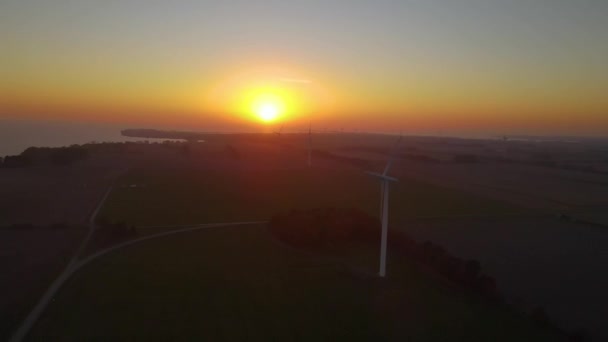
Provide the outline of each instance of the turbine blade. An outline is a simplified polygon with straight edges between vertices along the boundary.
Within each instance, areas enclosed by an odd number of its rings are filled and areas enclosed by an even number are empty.
[[[383,180],[380,184],[380,194],[381,192],[380,201],[380,213],[379,218],[382,219],[384,210],[383,206],[384,204],[384,199],[385,183]]]
[[[386,166],[385,167],[383,174],[385,176],[387,175],[396,157],[396,153],[399,145],[402,140],[402,136],[400,135],[399,137],[392,148],[390,153],[389,155],[389,159]]]

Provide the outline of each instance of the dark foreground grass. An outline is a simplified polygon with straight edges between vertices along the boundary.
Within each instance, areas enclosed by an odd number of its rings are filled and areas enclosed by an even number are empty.
[[[171,225],[248,220],[267,220],[279,212],[295,209],[308,209],[318,207],[356,207],[376,216],[379,209],[379,183],[359,170],[351,169],[247,169],[246,164],[243,168],[220,169],[156,168],[134,169],[120,180],[105,205],[100,216],[113,221],[122,221],[136,225]],[[471,215],[501,216],[522,212],[522,210],[502,202],[489,200],[455,190],[439,187],[409,179],[403,179],[391,186],[391,220],[393,224],[415,217],[445,217]],[[138,185],[134,189],[128,185]]]
[[[84,227],[69,227],[53,229],[49,227],[36,227],[28,229],[0,229],[0,341],[7,340],[38,301],[52,282],[67,264],[85,233]]]
[[[372,277],[357,276],[332,261],[284,247],[274,242],[262,226],[211,229],[149,241],[107,256],[87,266],[76,274],[60,292],[31,333],[29,340],[68,340],[77,341],[106,340],[261,341],[388,340],[441,341],[557,341],[551,333],[535,329],[522,319],[503,309],[468,298],[455,290],[443,286],[403,262],[389,264],[390,280],[382,282]]]

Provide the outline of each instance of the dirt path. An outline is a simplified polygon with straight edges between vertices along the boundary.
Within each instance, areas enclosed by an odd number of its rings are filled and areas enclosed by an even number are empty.
[[[93,254],[82,260],[78,261],[78,254],[74,257],[66,268],[60,275],[51,285],[40,300],[12,336],[9,342],[18,342],[23,341],[44,310],[65,282],[77,271],[91,262],[103,256],[120,249],[148,240],[176,234],[190,232],[207,228],[227,226],[263,224],[266,221],[247,221],[243,222],[238,222],[216,223],[203,224],[156,234],[124,242],[117,245],[106,248]],[[93,227],[79,250],[83,249],[94,228],[93,217],[90,222]],[[100,208],[107,197],[108,192],[101,201],[98,209]]]

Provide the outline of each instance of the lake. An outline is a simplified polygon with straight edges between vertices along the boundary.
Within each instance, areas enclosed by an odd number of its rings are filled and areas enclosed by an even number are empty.
[[[74,144],[82,144],[94,141],[101,142],[135,141],[143,139],[122,137],[120,131],[128,127],[111,124],[76,123],[53,121],[6,120],[0,119],[0,157],[8,155],[15,155],[20,153],[27,148],[32,146],[41,147],[55,147],[66,146]]]

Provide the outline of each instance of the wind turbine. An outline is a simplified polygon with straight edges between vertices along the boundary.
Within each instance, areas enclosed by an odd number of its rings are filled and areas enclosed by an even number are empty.
[[[401,135],[396,142],[390,154],[389,159],[382,174],[373,172],[366,172],[367,174],[380,179],[381,190],[380,211],[382,226],[381,237],[380,256],[379,277],[385,277],[386,271],[387,238],[388,236],[388,218],[389,196],[389,186],[390,182],[397,182],[399,179],[387,175],[394,161],[397,148],[402,139]]]
[[[277,158],[281,160],[284,156],[284,147],[282,139],[282,133],[284,126],[284,121],[279,128],[278,130],[274,129],[272,134],[276,137],[272,139],[273,144],[276,144],[277,150]]]
[[[312,154],[312,136],[311,123],[309,123],[308,142],[308,167],[310,168],[312,165],[312,158],[311,160]]]
[[[278,136],[280,139],[284,125],[284,123],[282,123],[278,131],[274,131],[274,134]]]

